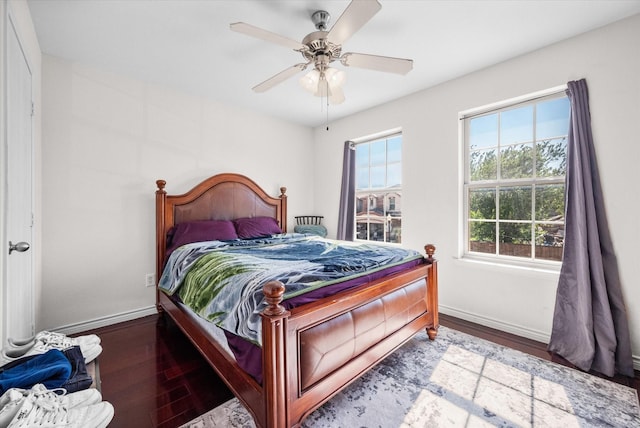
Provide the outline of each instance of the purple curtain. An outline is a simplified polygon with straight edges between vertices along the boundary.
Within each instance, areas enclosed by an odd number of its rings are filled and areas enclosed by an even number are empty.
[[[341,191],[339,208],[339,212],[337,234],[337,239],[342,240],[353,241],[354,237],[355,205],[355,147],[354,143],[350,141],[346,141],[344,145],[343,165]]]
[[[634,374],[629,329],[616,258],[608,226],[592,137],[586,80],[568,82],[567,94],[571,105],[571,115],[567,151],[565,226],[565,236],[563,262],[558,283],[552,332],[548,349],[564,358],[579,368],[586,371],[593,370],[612,377],[616,372],[633,378]]]

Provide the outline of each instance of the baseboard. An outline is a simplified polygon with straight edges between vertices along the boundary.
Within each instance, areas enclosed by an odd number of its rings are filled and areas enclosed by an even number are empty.
[[[439,311],[445,314],[468,321],[523,337],[540,342],[549,343],[550,335],[540,331],[527,328],[514,324],[464,311],[441,304],[439,306]]]
[[[119,323],[151,315],[156,314],[157,310],[155,305],[147,307],[120,313],[82,322],[67,325],[52,329],[52,331],[60,332],[69,335],[80,333],[86,331],[108,326]]]
[[[439,312],[458,318],[488,327],[540,342],[548,344],[550,340],[550,334],[509,323],[495,319],[475,314],[440,304],[439,307]],[[640,356],[632,356],[634,369],[640,372]]]

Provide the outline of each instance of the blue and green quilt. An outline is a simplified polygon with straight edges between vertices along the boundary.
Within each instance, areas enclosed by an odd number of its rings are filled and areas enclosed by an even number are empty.
[[[261,341],[261,319],[259,314],[266,306],[262,289],[263,285],[272,280],[280,280],[286,287],[284,298],[288,299],[338,282],[348,280],[422,257],[419,252],[390,246],[330,240],[314,236],[293,233],[248,240],[198,242],[185,245],[172,252],[159,283],[159,288],[169,295],[177,293],[182,301],[201,317],[214,323],[226,330],[259,345]]]

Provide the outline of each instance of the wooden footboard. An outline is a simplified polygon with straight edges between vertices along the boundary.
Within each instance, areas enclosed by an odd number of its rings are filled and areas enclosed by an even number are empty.
[[[431,339],[435,338],[438,326],[437,299],[436,261],[430,256],[427,264],[380,280],[351,292],[344,293],[288,311],[279,305],[285,287],[277,281],[266,284],[264,291],[271,305],[263,312],[264,421],[255,411],[256,423],[268,427],[296,427],[306,416],[391,353],[421,330],[426,329]]]
[[[296,427],[313,411],[402,345],[422,329],[426,329],[431,339],[435,338],[438,326],[437,291],[437,262],[430,256],[426,264],[379,280],[371,284],[288,311],[280,305],[285,286],[276,281],[266,284],[264,290],[269,306],[262,314],[263,354],[263,384],[259,385],[255,380],[240,368],[232,356],[228,355],[216,341],[164,293],[160,293],[159,305],[176,323],[233,392],[243,403],[253,416],[257,426],[268,428]],[[317,355],[318,348],[323,355]]]

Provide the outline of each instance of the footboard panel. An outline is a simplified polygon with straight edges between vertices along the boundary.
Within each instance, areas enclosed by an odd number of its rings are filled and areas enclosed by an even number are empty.
[[[286,426],[296,426],[310,413],[403,344],[419,331],[427,329],[437,329],[437,308],[431,308],[429,295],[437,288],[437,279],[430,285],[433,265],[425,265],[375,282],[366,287],[292,310],[290,315],[283,320],[285,356],[287,370],[286,389]]]
[[[342,366],[426,312],[427,308],[425,299],[427,282],[423,279],[403,288],[397,290],[305,330],[299,333],[299,366],[300,388],[302,392]]]

